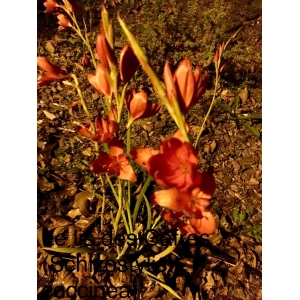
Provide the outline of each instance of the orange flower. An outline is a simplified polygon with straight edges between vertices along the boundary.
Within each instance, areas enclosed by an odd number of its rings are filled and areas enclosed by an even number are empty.
[[[120,55],[120,72],[121,80],[125,83],[127,83],[133,76],[137,69],[139,65],[139,62],[134,53],[131,47],[127,44],[123,47],[123,48]]]
[[[108,118],[98,115],[95,120],[95,128],[96,132],[94,135],[93,133],[90,129],[90,125],[86,123],[84,127],[82,127],[78,126],[77,128],[78,132],[82,134],[84,136],[94,141],[97,141],[101,143],[109,143],[112,139],[114,135],[115,132],[117,131],[118,125],[115,121],[111,120],[109,116]]]
[[[186,114],[191,107],[196,104],[196,103],[203,94],[205,92],[208,80],[208,74],[205,70],[204,76],[202,77],[200,66],[196,66],[194,73],[192,71],[189,59],[185,58],[180,64],[173,76],[170,69],[169,61],[166,62],[164,70],[164,79],[167,95],[170,103],[173,103],[175,97],[177,100],[178,104],[183,114]]]
[[[71,12],[76,13],[79,9],[79,8],[75,1],[73,0],[66,0],[66,5]]]
[[[52,13],[56,10],[56,8],[60,7],[60,5],[58,5],[56,0],[48,0],[42,4],[46,7],[46,10],[43,12],[47,14]]]
[[[154,155],[159,154],[159,151],[151,148],[138,147],[136,148],[131,149],[130,154],[133,160],[149,173],[150,167],[149,163],[148,163],[150,158]]]
[[[58,30],[63,30],[67,28],[68,27],[72,27],[72,24],[71,24],[66,16],[62,14],[58,14],[57,17],[59,19],[58,23],[60,26],[59,25]]]
[[[110,70],[109,63],[115,65],[116,65],[116,58],[114,52],[111,48],[105,36],[104,29],[103,30],[103,25],[102,22],[100,27],[102,32],[101,34],[98,34],[96,42],[96,49],[98,56],[99,59],[104,69],[105,69],[110,72]]]
[[[180,212],[184,213],[187,217],[192,218],[197,218],[201,217],[202,213],[210,209],[210,200],[215,190],[215,182],[212,174],[208,172],[201,173],[197,172],[196,178],[194,183],[189,190],[183,192],[175,188],[165,190],[161,190],[156,192],[152,195],[152,200],[160,206],[165,207],[172,210],[176,212]]]
[[[183,214],[179,212],[179,213],[174,212],[167,209],[162,212],[162,217],[171,227],[180,229],[181,233],[190,234],[213,234],[215,230],[216,226],[215,220],[211,212],[203,212],[201,218],[188,218]]]
[[[115,138],[110,142],[110,154],[103,153],[98,156],[96,160],[91,163],[90,170],[97,174],[106,173],[113,175],[117,175],[118,178],[131,181],[132,182],[136,182],[137,179],[132,167],[131,167],[129,163],[129,159],[127,155],[123,153],[123,146],[122,142]]]
[[[90,83],[99,93],[108,97],[111,97],[112,95],[112,90],[110,84],[110,77],[107,71],[102,65],[103,64],[99,63],[96,68],[96,75],[90,74],[87,75],[88,80]]]
[[[147,95],[145,91],[143,91],[136,93],[136,89],[132,89],[126,93],[125,100],[125,104],[130,113],[131,119],[129,122],[130,123],[138,119],[142,118],[146,118],[150,117],[154,115],[159,111],[160,107],[160,105],[156,103],[153,103],[147,100]]]
[[[46,72],[41,76],[38,79],[37,85],[40,87],[57,80],[68,78],[69,78],[69,75],[68,75],[57,66],[53,64],[47,59],[44,57],[37,57],[37,65]]]
[[[212,173],[212,169],[210,169],[206,172],[200,173],[198,172],[194,187],[188,191],[184,192],[179,191],[175,188],[157,191],[152,196],[152,200],[158,205],[167,208],[163,211],[162,216],[171,226],[179,228],[182,233],[198,233],[202,234],[205,233],[210,234],[214,232],[215,228],[215,221],[210,211],[211,206],[210,204],[210,200],[215,190],[216,185]]]
[[[139,150],[137,153],[133,148],[130,153],[136,162],[137,154],[139,155],[139,161],[143,161],[141,158],[144,156],[144,161],[143,164],[147,169],[148,173],[152,176],[159,185],[169,188],[175,187],[182,192],[187,191],[194,183],[197,178],[197,171],[198,161],[195,149],[188,143],[172,137],[163,141],[160,145],[158,154],[149,157],[149,150]]]

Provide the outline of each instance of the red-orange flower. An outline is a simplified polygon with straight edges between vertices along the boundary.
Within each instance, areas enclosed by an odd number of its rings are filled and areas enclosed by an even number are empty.
[[[216,226],[215,220],[211,212],[203,212],[201,218],[188,218],[183,214],[179,212],[174,212],[167,209],[162,212],[162,217],[171,227],[180,229],[181,233],[190,234],[213,234],[215,230]]]
[[[210,210],[210,200],[215,190],[215,182],[212,173],[208,172],[201,173],[197,172],[197,178],[194,183],[188,191],[181,191],[175,188],[165,190],[161,190],[156,192],[152,195],[152,200],[160,206],[165,207],[172,210],[176,212],[181,212],[190,218],[198,218],[202,216],[202,212]]]
[[[116,59],[115,55],[108,42],[105,36],[104,29],[103,30],[103,26],[102,22],[100,27],[102,33],[97,35],[96,44],[96,49],[98,56],[99,59],[104,69],[110,72],[109,61],[110,63],[111,64],[116,65]]]
[[[66,16],[62,14],[58,14],[57,17],[60,20],[57,22],[60,26],[59,25],[58,30],[63,30],[67,28],[68,27],[72,27],[72,25]]]
[[[111,97],[112,95],[112,91],[110,83],[110,76],[107,71],[102,65],[103,64],[99,63],[96,68],[96,75],[90,74],[87,75],[88,80],[90,83],[99,93],[108,97]]]
[[[147,118],[152,116],[156,114],[160,109],[160,105],[157,103],[151,103],[153,102],[147,100],[147,95],[145,91],[141,91],[137,93],[135,89],[132,89],[126,93],[125,100],[125,104],[130,113],[131,119],[130,123],[131,122],[138,119],[143,118]]]
[[[144,169],[145,169],[148,173],[150,168],[149,162],[148,164],[150,158],[154,155],[159,154],[159,151],[151,148],[137,147],[132,149],[131,148],[130,154],[133,160],[138,164]]]
[[[127,83],[133,76],[137,69],[139,65],[139,62],[134,53],[131,47],[127,44],[123,47],[123,48],[120,55],[120,74],[121,80],[125,83]]]
[[[68,78],[69,78],[69,75],[68,75],[57,66],[51,63],[47,58],[43,57],[37,57],[37,65],[46,72],[43,75],[39,77],[37,83],[38,87],[40,87],[57,80]]]
[[[66,0],[66,5],[71,12],[76,13],[79,9],[79,8],[75,0]]]
[[[192,187],[200,179],[197,171],[198,161],[196,151],[192,146],[192,145],[180,139],[172,137],[165,140],[160,144],[159,151],[148,148],[134,148],[129,152],[135,162],[141,165],[155,179],[156,183],[164,187],[170,188],[175,187],[181,191],[186,191]]]
[[[164,79],[167,95],[171,104],[174,100],[173,98],[177,99],[178,104],[183,114],[186,114],[191,107],[196,104],[196,103],[203,94],[205,92],[208,80],[208,73],[205,71],[202,77],[200,66],[196,66],[194,73],[192,72],[191,65],[189,59],[185,58],[180,64],[173,75],[170,69],[169,61],[166,61],[164,72]]]
[[[118,178],[131,181],[131,182],[135,182],[137,179],[132,167],[131,167],[129,163],[129,159],[127,155],[123,153],[123,146],[122,142],[115,138],[110,142],[110,154],[103,153],[99,155],[95,161],[91,163],[90,170],[97,174],[106,173],[113,175],[117,175]]]
[[[112,139],[114,135],[117,130],[118,126],[117,122],[114,121],[109,118],[111,117],[103,117],[100,115],[98,115],[95,120],[95,129],[96,131],[94,135],[92,131],[89,124],[85,124],[85,126],[83,127],[77,126],[77,128],[78,132],[82,134],[84,136],[94,141],[97,141],[101,143],[109,143]]]
[[[47,1],[42,4],[46,7],[46,10],[43,12],[47,14],[52,13],[60,6],[58,5],[56,0],[47,0]]]
[[[214,232],[215,226],[215,222],[210,210],[211,207],[210,200],[215,190],[216,185],[212,173],[212,169],[210,169],[206,172],[198,173],[197,179],[192,188],[185,192],[179,191],[175,188],[157,191],[152,196],[152,200],[158,205],[167,208],[163,211],[162,216],[171,226],[179,228],[182,232],[193,233],[205,233],[210,234]]]

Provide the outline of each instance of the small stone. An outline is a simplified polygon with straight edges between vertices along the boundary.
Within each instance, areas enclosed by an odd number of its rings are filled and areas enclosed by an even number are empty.
[[[92,94],[92,100],[96,100],[99,99],[100,95],[99,94],[95,92],[95,93]]]
[[[57,117],[53,114],[45,110],[43,112],[48,119],[53,120]]]
[[[52,44],[51,41],[47,41],[45,45],[46,50],[50,52],[50,53],[54,53],[55,52],[55,48]]]
[[[152,129],[151,126],[145,125],[143,125],[143,127],[147,132],[151,132]]]
[[[258,180],[254,179],[256,178],[251,178],[248,183],[251,185],[258,185],[259,184]]]
[[[83,156],[84,155],[87,156],[91,156],[91,153],[92,149],[90,148],[88,148],[82,151]]]
[[[232,178],[230,176],[226,175],[225,175],[223,179],[223,182],[228,185],[231,183]]]

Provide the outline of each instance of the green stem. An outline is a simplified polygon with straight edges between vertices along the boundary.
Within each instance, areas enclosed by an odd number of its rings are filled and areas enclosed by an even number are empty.
[[[92,58],[93,64],[96,70],[97,63],[96,65],[96,63],[93,51],[92,50],[89,41],[90,40],[86,37],[85,39],[83,36],[80,29],[79,25],[78,25],[76,17],[74,13],[69,10],[68,5],[65,0],[63,1],[65,5],[66,6],[61,6],[61,7],[68,15],[72,20],[75,26],[76,27],[72,26],[72,27],[78,35],[82,40],[87,47],[90,53]]]
[[[214,92],[212,101],[211,102],[210,106],[205,116],[204,120],[202,124],[198,135],[195,143],[194,144],[194,148],[197,148],[198,143],[202,133],[204,129],[204,126],[210,113],[215,102],[216,95],[217,89],[218,84],[220,76],[217,72],[216,76]]]
[[[115,198],[118,203],[118,196],[114,187],[113,186],[111,181],[107,173],[105,173],[107,179],[111,188]]]
[[[134,227],[137,217],[140,206],[143,199],[143,197],[146,191],[150,184],[150,183],[153,179],[149,174],[148,177],[141,190],[140,194],[138,195],[134,210],[133,217],[133,227]]]

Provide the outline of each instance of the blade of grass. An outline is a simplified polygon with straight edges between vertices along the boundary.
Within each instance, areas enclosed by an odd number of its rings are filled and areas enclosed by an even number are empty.
[[[146,275],[150,277],[160,285],[174,296],[179,299],[181,299],[181,297],[169,286],[160,280],[153,274],[147,271],[143,268],[142,272]]]

